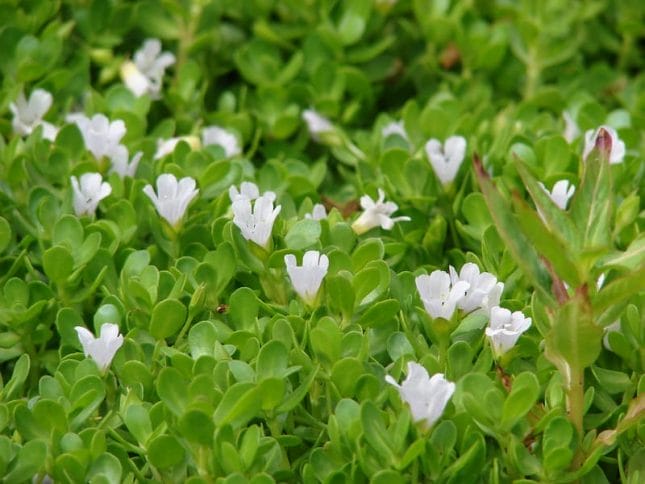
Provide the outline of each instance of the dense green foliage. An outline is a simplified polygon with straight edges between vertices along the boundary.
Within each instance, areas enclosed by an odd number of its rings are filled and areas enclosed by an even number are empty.
[[[624,482],[634,484],[645,481],[645,245],[643,208],[645,160],[645,3],[639,0],[143,0],[0,0],[0,474],[6,482],[154,482],[227,483],[314,482]],[[530,328],[503,350],[491,345],[491,307],[463,308],[438,318],[417,288],[419,276],[469,263],[504,283],[499,306],[531,318]],[[229,187],[252,180],[281,207],[266,243],[251,241],[235,221]],[[403,381],[411,361],[456,384],[446,406],[430,403],[441,414],[424,422],[385,376]],[[123,121],[126,131],[121,141],[131,154],[144,152],[131,177],[114,172],[114,158],[93,154],[77,113]],[[126,86],[128,62],[149,38],[157,38],[173,57],[160,84],[139,97]],[[199,191],[177,223],[161,218],[143,188],[162,174],[193,178]],[[329,264],[320,291],[299,298],[285,267],[285,255],[294,254],[298,262],[309,249],[325,253]],[[124,340],[110,364],[90,358],[78,325],[97,335],[104,323],[116,324]],[[441,175],[425,142],[464,136],[466,155],[455,176]],[[52,93],[51,108],[27,130],[15,122],[16,100],[38,89]],[[379,191],[397,205],[392,228],[382,221],[365,227],[359,200],[365,193],[375,200]],[[75,201],[72,177],[98,171],[111,187],[103,199]],[[577,187],[561,207],[545,190],[561,179]],[[204,128],[217,125],[228,131],[230,144],[204,142]],[[304,121],[314,110],[329,121],[319,130]],[[163,156],[158,141],[184,136]],[[306,217],[318,202],[326,205],[326,217]]]

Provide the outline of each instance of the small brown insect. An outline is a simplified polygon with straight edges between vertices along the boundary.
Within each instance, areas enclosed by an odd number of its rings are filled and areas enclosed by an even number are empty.
[[[228,305],[226,304],[220,304],[216,309],[216,311],[220,314],[221,314],[225,313],[228,309]]]

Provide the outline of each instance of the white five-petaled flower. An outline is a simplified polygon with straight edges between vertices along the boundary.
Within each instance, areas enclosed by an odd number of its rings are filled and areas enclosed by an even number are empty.
[[[121,67],[121,76],[127,88],[138,97],[148,93],[154,99],[158,98],[161,91],[163,76],[166,68],[175,63],[175,57],[172,53],[166,52],[161,52],[162,47],[161,42],[157,39],[147,39],[141,48],[134,54],[134,62],[130,61],[125,61]]]
[[[442,318],[447,320],[451,319],[458,303],[463,299],[470,286],[468,282],[460,280],[452,285],[450,276],[446,271],[436,270],[429,275],[421,275],[415,278],[416,286],[427,313],[433,318]]]
[[[178,181],[174,175],[170,174],[163,174],[158,177],[156,182],[157,190],[156,195],[151,184],[146,185],[143,190],[153,203],[159,215],[167,221],[171,226],[176,227],[183,217],[191,201],[198,195],[199,191],[196,187],[196,183],[194,179],[190,177],[184,177]]]
[[[379,198],[375,201],[367,195],[363,195],[360,199],[360,204],[364,211],[352,225],[354,232],[359,235],[371,229],[379,226],[386,230],[391,230],[395,223],[401,221],[409,221],[411,217],[401,216],[393,218],[389,216],[398,209],[398,205],[393,202],[384,202],[385,194],[383,190],[379,188],[378,190]]]
[[[531,325],[531,318],[526,318],[521,311],[516,311],[512,313],[508,309],[497,306],[491,309],[489,326],[484,330],[491,343],[494,354],[498,357],[505,353],[513,347],[519,338],[521,334],[528,330]]]
[[[242,152],[237,138],[232,132],[218,126],[207,126],[202,131],[202,146],[217,145],[223,149],[227,158],[239,155]]]
[[[138,151],[129,162],[129,155],[128,150],[124,145],[119,145],[114,151],[110,159],[111,161],[111,165],[109,173],[117,173],[121,178],[128,177],[134,177],[136,173],[139,163],[143,155],[143,151]]]
[[[569,144],[573,142],[580,134],[580,129],[576,122],[572,116],[568,111],[563,111],[562,116],[564,120],[565,126],[563,136]]]
[[[100,337],[96,338],[89,330],[81,326],[75,326],[77,334],[85,355],[90,357],[95,361],[101,372],[105,372],[109,366],[118,349],[122,346],[124,340],[122,335],[119,334],[119,325],[110,323],[104,323],[100,329]]]
[[[82,114],[76,113],[67,116],[67,121],[76,123],[82,135],[86,149],[92,153],[96,160],[100,160],[104,157],[110,158],[116,152],[121,149],[120,142],[126,132],[125,123],[120,119],[110,122],[108,118],[102,114],[97,114],[90,118]]]
[[[425,148],[429,161],[432,166],[435,173],[443,185],[450,183],[454,180],[466,154],[466,139],[461,136],[451,136],[445,140],[443,147],[439,140],[435,139],[431,139],[426,143]]]
[[[540,182],[538,182],[542,189],[561,210],[566,210],[568,202],[575,192],[576,187],[567,180],[558,180],[553,186],[552,190],[550,191]]]
[[[20,92],[16,101],[9,104],[9,108],[13,115],[12,125],[15,133],[21,136],[26,136],[31,134],[38,126],[42,126],[42,138],[54,141],[59,130],[49,122],[43,121],[43,117],[51,107],[53,100],[52,95],[47,91],[40,89],[35,89],[27,100],[23,92]]]
[[[492,306],[498,305],[504,285],[502,282],[497,282],[496,278],[493,274],[486,272],[481,272],[478,266],[473,263],[465,263],[458,274],[452,265],[449,268],[451,283],[453,287],[460,281],[466,281],[469,285],[469,289],[466,291],[465,296],[458,301],[457,306],[465,312],[468,313],[477,309],[483,309],[487,314]]]
[[[604,129],[609,135],[611,139],[611,148],[609,156],[609,164],[617,164],[622,162],[625,156],[626,151],[625,144],[619,137],[615,129],[607,125],[603,125],[594,130],[587,130],[585,133],[585,144],[583,154],[583,160],[586,160],[596,144],[597,139],[601,129]]]
[[[314,250],[306,252],[303,257],[302,266],[298,266],[294,254],[285,255],[284,259],[288,275],[296,292],[308,305],[312,305],[315,301],[323,279],[327,272],[329,265],[329,260],[326,255]]]
[[[424,367],[414,362],[408,362],[408,373],[406,378],[400,386],[389,374],[385,378],[386,382],[396,387],[399,392],[401,399],[409,405],[414,422],[424,421],[427,427],[431,427],[442,415],[456,388],[455,383],[446,380],[443,374],[434,374],[431,378]]]
[[[384,126],[381,131],[382,138],[387,138],[388,136],[396,134],[403,138],[403,139],[408,140],[408,136],[404,126],[404,122],[402,120],[397,122],[391,122]]]
[[[102,176],[98,173],[86,173],[80,176],[80,180],[73,176],[70,178],[73,190],[73,208],[77,216],[86,215],[93,216],[100,201],[110,195],[112,189],[109,183],[102,181]]]
[[[186,136],[175,137],[167,139],[157,139],[157,149],[154,156],[154,160],[160,159],[168,155],[173,153],[177,145],[181,141],[185,141],[192,149],[196,149],[200,147],[200,140],[195,136],[190,135]]]
[[[238,190],[237,186],[233,185],[229,188],[229,195],[231,202],[235,202],[236,200],[245,199],[252,201],[260,198],[259,186],[252,182],[245,181],[240,184],[240,189]],[[266,191],[261,195],[272,201],[275,201],[277,195],[272,191]]]
[[[307,125],[310,134],[313,139],[318,142],[321,140],[320,135],[324,133],[333,131],[335,126],[326,118],[321,115],[316,111],[312,109],[307,109],[302,112],[302,117]]]
[[[253,201],[247,198],[239,198],[233,201],[232,208],[234,216],[233,223],[239,227],[244,238],[251,241],[264,248],[267,249],[269,244],[274,223],[281,210],[281,204],[274,208],[273,204],[274,198],[264,193]]]
[[[318,203],[313,206],[311,213],[307,213],[304,215],[305,219],[322,220],[327,217],[327,213],[324,205],[319,203]]]

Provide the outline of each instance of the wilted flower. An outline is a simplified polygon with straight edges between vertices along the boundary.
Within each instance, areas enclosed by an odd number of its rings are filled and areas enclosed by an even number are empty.
[[[388,136],[396,134],[403,138],[403,139],[408,140],[408,136],[404,126],[403,120],[396,122],[391,122],[382,128],[381,132],[382,138],[387,138]]]
[[[102,181],[102,176],[98,173],[86,173],[80,176],[80,182],[74,175],[70,178],[73,190],[73,208],[77,216],[86,215],[93,216],[100,201],[110,195],[112,189],[109,183]]]
[[[485,329],[485,333],[491,342],[495,355],[499,357],[513,347],[519,338],[521,334],[528,330],[531,325],[531,318],[526,318],[521,311],[516,311],[512,313],[508,309],[497,306],[491,309],[489,326]]]
[[[443,374],[436,374],[430,377],[426,369],[422,366],[414,362],[408,362],[408,373],[406,378],[400,386],[389,374],[385,378],[386,382],[394,386],[398,389],[401,399],[409,405],[414,422],[423,421],[430,428],[442,415],[456,388],[455,383],[446,380]]]
[[[191,201],[198,195],[199,191],[196,187],[196,183],[194,179],[190,177],[184,177],[178,181],[174,175],[170,174],[163,174],[158,177],[156,182],[157,190],[157,194],[154,193],[153,187],[149,184],[144,187],[143,191],[152,201],[159,215],[167,221],[171,226],[176,227],[183,217]]]
[[[273,204],[274,198],[265,194],[256,199],[252,205],[252,201],[247,198],[239,198],[232,203],[232,209],[234,214],[233,223],[240,228],[241,232],[245,239],[250,240],[267,250],[274,222],[281,209],[280,205],[274,208]]]
[[[500,282],[498,283],[496,278],[493,274],[486,272],[480,273],[479,267],[473,263],[465,263],[458,274],[452,265],[449,268],[451,283],[453,287],[460,281],[464,281],[469,284],[469,288],[466,292],[465,296],[458,301],[458,307],[467,313],[480,308],[486,310],[492,299],[497,301],[494,305],[499,305],[499,298],[503,290],[504,284]]]
[[[409,221],[411,217],[403,216],[393,218],[389,216],[398,209],[398,205],[393,202],[384,202],[385,192],[379,188],[378,190],[379,198],[375,201],[367,195],[363,195],[360,199],[360,204],[364,211],[352,225],[354,232],[359,235],[371,229],[379,226],[386,230],[391,230],[395,223],[401,221]]]
[[[461,165],[465,157],[466,149],[466,139],[461,136],[451,136],[445,140],[443,146],[438,139],[431,139],[426,143],[425,148],[427,155],[436,175],[444,186],[454,180]]]
[[[626,151],[625,144],[618,136],[616,130],[611,127],[606,125],[603,125],[595,130],[587,130],[585,133],[585,144],[583,154],[583,160],[586,160],[589,155],[594,148],[596,144],[599,133],[603,129],[608,133],[611,140],[611,149],[609,155],[609,164],[617,164],[623,161]]]
[[[581,133],[579,128],[576,122],[568,111],[564,111],[562,114],[565,124],[565,129],[563,133],[563,136],[568,143],[572,143]]]
[[[96,160],[100,160],[104,157],[110,157],[120,149],[120,142],[126,132],[126,128],[124,122],[120,119],[110,122],[106,116],[102,114],[96,114],[91,119],[82,114],[76,113],[67,116],[67,121],[76,123],[82,135],[86,149],[92,153]]]
[[[284,259],[288,275],[297,294],[309,305],[313,304],[320,288],[323,279],[327,272],[329,265],[329,260],[327,256],[317,251],[312,250],[306,252],[303,257],[302,266],[297,266],[296,259],[293,254],[285,255]]]
[[[89,356],[94,360],[102,372],[106,371],[118,349],[122,346],[124,340],[122,335],[119,334],[119,327],[117,324],[105,323],[100,327],[100,337],[96,339],[90,331],[81,326],[76,326],[75,329],[86,357]]]
[[[550,191],[540,182],[538,182],[541,187],[544,191],[559,208],[565,211],[569,200],[575,192],[576,187],[567,180],[558,180],[553,186],[552,190]]]
[[[202,146],[214,145],[218,145],[223,148],[224,151],[227,158],[239,155],[241,151],[238,140],[234,134],[218,126],[210,126],[204,128],[202,132]]]
[[[166,68],[175,63],[175,57],[172,53],[166,52],[161,52],[161,42],[157,39],[147,39],[144,43],[142,48],[137,51],[134,56],[134,62],[130,61],[126,61],[121,67],[121,76],[127,88],[138,97],[148,93],[153,99],[158,98],[161,91],[163,76]]]
[[[196,149],[200,147],[200,140],[195,136],[181,136],[179,137],[174,137],[166,140],[160,139],[157,140],[157,149],[154,156],[154,160],[160,159],[168,155],[173,153],[177,145],[181,141],[185,141],[192,149]]]
[[[111,159],[111,164],[110,173],[117,173],[121,178],[128,177],[134,177],[136,173],[139,163],[143,155],[143,151],[138,151],[129,162],[129,154],[127,149],[124,145],[119,145],[112,154]]]
[[[26,136],[31,134],[38,126],[42,126],[42,138],[54,141],[59,130],[50,123],[43,121],[43,117],[51,107],[53,100],[52,95],[47,91],[40,89],[35,89],[31,94],[28,101],[27,101],[23,92],[20,92],[16,101],[9,104],[9,108],[13,115],[12,125],[15,133],[21,136]]]
[[[450,276],[446,271],[436,270],[429,275],[421,275],[415,278],[416,286],[427,313],[433,318],[442,318],[447,320],[451,319],[458,303],[463,299],[470,286],[469,282],[459,280],[452,284]]]
[[[319,203],[314,205],[311,213],[307,213],[304,215],[305,219],[322,220],[327,217],[327,213],[324,205]]]
[[[311,137],[316,141],[320,142],[320,135],[324,133],[333,131],[334,129],[333,124],[326,118],[321,115],[316,111],[312,109],[307,109],[302,112],[302,118],[306,123]]]

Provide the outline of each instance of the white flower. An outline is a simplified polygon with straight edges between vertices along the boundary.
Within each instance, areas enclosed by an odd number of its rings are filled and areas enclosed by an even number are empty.
[[[452,285],[450,276],[446,271],[436,270],[429,275],[423,275],[416,277],[415,281],[417,289],[426,311],[432,318],[443,318],[447,320],[451,319],[458,303],[463,298],[470,287],[469,283],[465,281],[458,281]]]
[[[80,181],[74,176],[70,177],[73,190],[73,205],[76,216],[87,215],[93,216],[100,201],[110,195],[112,188],[108,182],[103,182],[100,173],[86,173],[80,176]]]
[[[224,151],[227,158],[239,155],[241,153],[241,149],[238,140],[234,134],[218,126],[209,126],[202,130],[202,146],[214,145],[218,145],[223,148]]]
[[[618,332],[619,334],[622,328],[620,320],[618,320],[613,323],[605,327],[604,326],[603,345],[606,349],[610,351],[614,351],[610,344],[609,338],[609,334],[613,332]]]
[[[189,144],[192,149],[196,149],[200,147],[200,140],[195,136],[182,136],[178,137],[174,137],[166,140],[162,139],[157,139],[157,149],[154,158],[155,160],[160,159],[168,155],[173,153],[177,145],[180,141],[184,141]]]
[[[473,263],[467,263],[462,266],[459,275],[451,265],[449,268],[451,283],[453,287],[460,281],[464,281],[469,284],[469,288],[466,292],[465,296],[458,301],[458,307],[468,313],[482,307],[485,311],[490,309],[489,303],[496,302],[497,306],[504,286],[503,282],[498,283],[496,278],[493,274],[486,272],[480,273],[479,267]]]
[[[154,99],[158,98],[161,91],[163,76],[166,68],[175,63],[175,57],[172,53],[166,52],[161,52],[161,42],[157,39],[147,39],[144,43],[142,48],[137,51],[134,56],[134,62],[130,61],[126,61],[121,67],[121,76],[126,86],[135,96],[139,97],[147,93]]]
[[[559,208],[565,211],[568,203],[568,202],[575,192],[576,187],[567,180],[558,180],[553,186],[552,190],[550,191],[540,182],[538,182],[541,187],[544,191]]]
[[[143,151],[138,151],[129,162],[129,154],[127,149],[124,145],[119,145],[112,154],[111,159],[111,167],[109,173],[117,173],[121,178],[128,177],[134,177],[138,167],[138,165],[143,155]]]
[[[54,141],[59,130],[50,123],[43,121],[43,117],[51,107],[53,100],[52,95],[47,91],[40,89],[35,89],[31,94],[28,101],[27,101],[23,92],[20,92],[16,101],[9,104],[9,108],[13,115],[12,125],[15,133],[21,136],[26,136],[31,134],[38,126],[42,126],[42,138]]]
[[[586,160],[593,149],[596,143],[598,135],[601,129],[604,129],[609,135],[611,139],[611,149],[609,157],[609,164],[617,164],[623,161],[626,151],[625,144],[618,136],[616,130],[611,127],[606,125],[603,125],[595,130],[587,130],[585,133],[585,144],[583,154],[583,160]]]
[[[409,217],[405,216],[395,217],[393,218],[389,216],[398,209],[398,205],[393,202],[384,202],[385,195],[383,189],[378,189],[379,198],[375,201],[367,195],[363,195],[360,199],[360,204],[364,211],[352,225],[354,232],[359,235],[371,229],[379,226],[386,230],[391,230],[395,222],[404,221],[410,221]]]
[[[516,311],[512,313],[510,310],[496,306],[491,309],[489,326],[484,330],[492,345],[495,355],[499,357],[513,347],[519,338],[521,334],[528,330],[531,325],[531,318],[526,318],[521,311]]]
[[[426,143],[425,148],[427,155],[435,173],[443,185],[450,183],[454,180],[461,165],[465,157],[466,149],[466,139],[461,136],[452,136],[447,138],[442,146],[439,140],[435,139],[431,139]]]
[[[100,160],[104,157],[111,157],[116,151],[120,149],[120,142],[126,132],[125,123],[120,119],[110,122],[106,116],[102,114],[96,114],[91,119],[82,114],[76,113],[67,116],[66,121],[76,123],[83,138],[86,149],[92,153],[96,160]]]
[[[312,109],[307,109],[302,112],[302,118],[306,123],[310,134],[313,139],[318,142],[321,140],[320,135],[324,133],[333,131],[335,126],[326,118],[321,115],[316,111]]]
[[[314,205],[311,213],[307,213],[304,215],[305,219],[322,220],[327,217],[327,213],[324,205],[319,203]]]
[[[382,128],[381,133],[382,137],[386,138],[391,135],[395,134],[401,136],[403,139],[408,140],[408,136],[404,126],[404,122],[402,120],[397,122],[391,122]]]
[[[565,128],[563,134],[563,136],[568,143],[572,143],[580,134],[580,129],[576,122],[568,111],[563,111],[562,116],[564,120],[565,124]]]
[[[255,200],[253,206],[250,199],[246,198],[239,198],[232,203],[232,209],[234,214],[233,223],[240,228],[241,232],[245,239],[252,241],[267,250],[274,222],[281,209],[281,206],[273,207],[273,198],[265,194]]]
[[[323,279],[327,272],[329,265],[329,260],[326,255],[314,250],[306,252],[303,257],[302,266],[297,266],[296,259],[293,254],[285,255],[284,259],[287,271],[293,286],[298,295],[310,306],[314,303]]]
[[[168,222],[171,226],[176,227],[183,217],[190,202],[198,195],[199,191],[196,187],[196,183],[194,179],[190,177],[184,177],[178,181],[174,175],[170,174],[163,174],[158,177],[156,182],[157,190],[157,195],[150,184],[146,185],[143,190],[153,203],[159,215]]]
[[[455,383],[446,380],[443,374],[435,374],[431,378],[424,367],[414,362],[408,362],[408,373],[406,378],[400,386],[389,374],[385,378],[386,382],[394,386],[398,389],[401,399],[409,405],[414,422],[423,421],[430,428],[442,415],[456,388]]]
[[[229,195],[231,202],[241,199],[246,199],[252,201],[260,198],[259,187],[255,183],[246,181],[241,183],[239,191],[235,185],[232,185],[229,189]],[[277,195],[272,191],[267,191],[261,194],[272,201],[275,201]]]
[[[90,331],[81,326],[76,326],[75,329],[86,357],[89,356],[94,360],[102,372],[106,371],[118,349],[122,346],[124,340],[122,335],[119,334],[119,327],[117,324],[105,323],[100,327],[100,337],[96,339]]]

